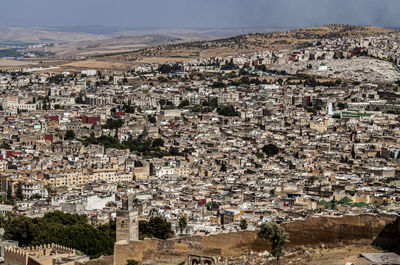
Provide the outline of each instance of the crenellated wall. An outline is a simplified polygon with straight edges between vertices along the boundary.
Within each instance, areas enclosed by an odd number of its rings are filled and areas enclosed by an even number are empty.
[[[29,255],[27,253],[16,247],[6,247],[4,250],[4,265],[9,265],[7,264],[11,263],[22,265],[26,265],[27,264]]]
[[[52,260],[57,257],[70,257],[76,255],[76,250],[53,243],[53,244],[42,245],[22,248],[16,247],[6,247],[4,250],[4,265],[8,265],[10,263],[22,265],[27,265],[29,260],[32,261],[28,263],[52,264]]]

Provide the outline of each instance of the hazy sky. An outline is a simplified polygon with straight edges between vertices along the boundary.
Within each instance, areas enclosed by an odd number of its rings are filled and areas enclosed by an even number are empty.
[[[65,26],[88,25],[121,26],[140,28],[227,28],[231,27],[310,26],[335,23],[346,24],[356,24],[390,26],[400,26],[400,0],[139,0],[5,0],[1,0],[0,15],[0,25],[11,26]]]

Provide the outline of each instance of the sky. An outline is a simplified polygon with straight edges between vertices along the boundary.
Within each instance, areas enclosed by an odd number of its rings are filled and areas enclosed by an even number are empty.
[[[392,26],[396,27],[400,26],[400,0],[139,0],[1,0],[0,13],[0,26],[51,27],[86,25],[96,25],[112,27],[151,28],[238,28],[261,27],[293,27],[316,26],[326,24],[342,24]]]

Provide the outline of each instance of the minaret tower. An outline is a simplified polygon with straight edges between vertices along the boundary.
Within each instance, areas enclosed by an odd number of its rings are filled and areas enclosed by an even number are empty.
[[[122,208],[117,211],[116,222],[116,242],[124,240],[127,242],[131,241],[135,241],[139,240],[139,227],[138,212],[134,208],[134,194],[127,194],[122,197]]]

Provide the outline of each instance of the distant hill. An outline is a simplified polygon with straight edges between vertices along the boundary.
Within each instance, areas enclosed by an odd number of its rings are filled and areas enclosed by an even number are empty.
[[[219,56],[224,56],[242,53],[246,53],[255,51],[268,50],[294,49],[297,47],[306,46],[315,41],[322,39],[332,39],[344,37],[356,37],[374,35],[388,33],[394,31],[389,29],[371,26],[332,25],[327,25],[314,28],[306,28],[280,32],[260,33],[253,33],[227,38],[214,40],[190,42],[166,45],[144,49],[138,52],[140,56],[151,57],[169,57],[173,54],[176,58],[180,54],[187,56],[189,50],[192,54],[193,51],[201,53],[202,57]]]
[[[42,28],[35,28],[13,27],[8,27],[0,26],[0,43],[12,45],[17,43],[21,44],[25,44],[50,43],[66,43],[83,41],[94,40],[98,40],[106,38],[104,35],[99,35],[87,33],[79,32],[71,32],[53,31],[48,29]]]
[[[49,51],[52,53],[56,53],[59,57],[68,58],[92,55],[100,55],[110,53],[125,52],[162,45],[196,41],[212,40],[240,35],[255,32],[269,32],[279,30],[275,28],[249,28],[215,29],[140,29],[125,27],[85,26],[61,27],[32,28],[16,27],[0,27],[0,48],[12,48],[41,43],[50,43],[54,45]]]
[[[52,27],[37,27],[33,28],[21,27],[12,27],[0,26],[0,47],[13,45],[17,46],[29,44],[47,43],[60,44],[68,44],[86,41],[86,42],[113,39],[123,37],[133,37],[131,45],[135,43],[137,37],[156,36],[162,36],[166,39],[173,39],[185,41],[208,40],[235,36],[237,35],[263,31],[272,31],[275,29],[269,28],[254,28],[210,29],[141,29],[125,27],[89,26]],[[154,44],[160,44],[159,39],[157,39]],[[126,42],[126,38],[122,41]]]
[[[20,45],[27,42],[34,43],[45,40],[56,44],[51,47],[47,47],[45,51],[56,55],[46,59],[53,65],[65,64],[69,69],[91,67],[97,67],[105,69],[114,69],[117,64],[119,69],[130,69],[133,64],[154,63],[161,63],[175,61],[183,61],[198,58],[206,58],[216,56],[220,57],[268,50],[272,51],[285,49],[290,50],[307,46],[318,40],[325,39],[334,39],[344,37],[358,37],[385,34],[395,30],[371,26],[333,25],[326,25],[321,27],[287,30],[262,28],[236,29],[143,29],[96,27],[98,26],[48,29],[38,29],[10,28],[0,27],[0,50],[2,45],[12,43]],[[83,55],[87,59],[82,59]]]

